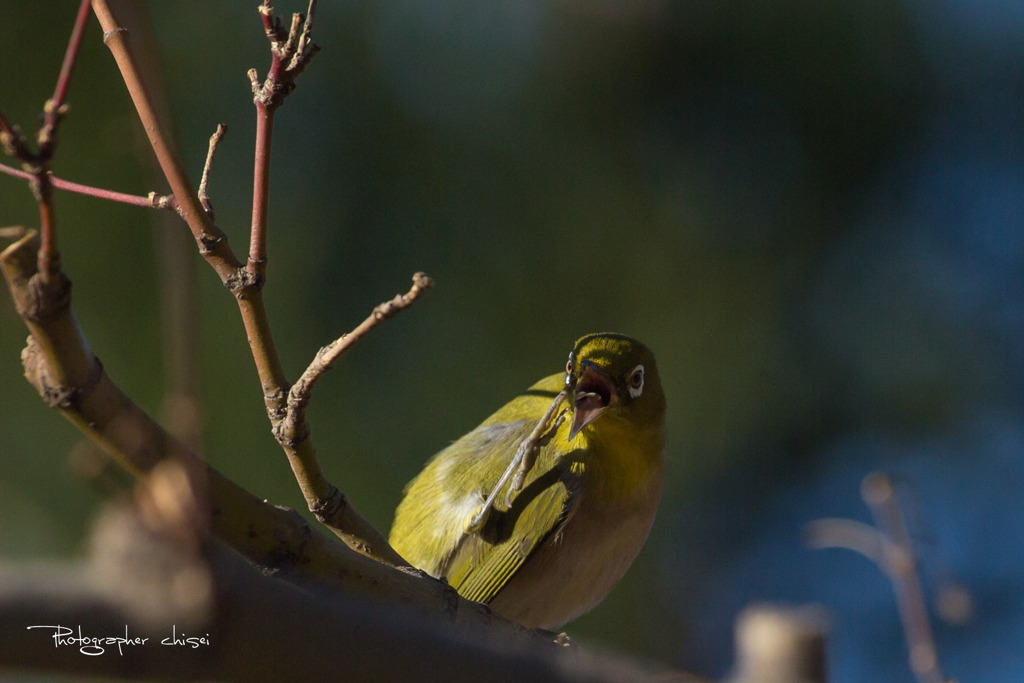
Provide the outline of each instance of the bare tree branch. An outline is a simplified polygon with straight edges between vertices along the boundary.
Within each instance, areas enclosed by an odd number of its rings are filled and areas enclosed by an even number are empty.
[[[54,175],[50,172],[49,181],[54,189],[61,190],[105,200],[146,208],[175,208],[172,206],[156,206],[149,196],[134,195],[90,186],[63,179]],[[34,177],[31,173],[0,163],[0,172],[7,175],[29,181]]]
[[[94,0],[94,9],[105,32],[105,42],[114,55],[164,174],[172,188],[179,212],[189,225],[204,257],[235,295],[260,379],[269,418],[274,426],[287,416],[288,383],[275,347],[262,296],[266,263],[266,203],[269,175],[269,153],[273,113],[294,86],[294,80],[318,49],[308,39],[313,15],[296,15],[292,23],[292,39],[281,35],[279,23],[273,20],[268,2],[259,8],[269,34],[273,28],[271,70],[266,82],[255,98],[258,111],[251,248],[247,265],[243,267],[228,247],[225,236],[212,222],[198,193],[194,192],[172,143],[170,134],[162,124],[153,98],[146,86],[127,29],[119,22],[113,9],[116,0]],[[406,565],[376,530],[357,514],[335,488],[327,483],[314,457],[292,458],[292,453],[286,450],[307,501],[314,501],[310,509],[321,514],[324,509],[338,510],[330,515],[337,523],[349,522],[351,527],[334,529],[353,549],[391,564]],[[304,448],[313,449],[307,430]]]
[[[41,244],[37,254],[40,278],[45,284],[60,287],[62,283],[49,283],[51,276],[55,277],[60,268],[60,257],[57,245],[56,218],[53,203],[50,167],[58,142],[57,133],[59,124],[69,110],[64,102],[71,75],[76,61],[83,31],[88,15],[89,0],[81,0],[52,98],[45,103],[43,109],[43,122],[36,134],[38,153],[29,150],[24,136],[0,114],[0,142],[7,153],[19,159],[24,170],[30,177],[30,186],[38,202],[40,218]]]
[[[293,13],[290,31],[286,33],[282,30],[279,19],[274,16],[269,0],[265,0],[258,8],[270,43],[272,60],[268,75],[261,87],[255,69],[250,69],[248,75],[252,85],[257,116],[253,186],[252,218],[250,232],[250,247],[247,269],[253,277],[260,279],[265,277],[267,258],[267,220],[269,189],[269,166],[274,114],[295,87],[295,80],[319,49],[310,39],[317,0],[311,0],[307,14]]]

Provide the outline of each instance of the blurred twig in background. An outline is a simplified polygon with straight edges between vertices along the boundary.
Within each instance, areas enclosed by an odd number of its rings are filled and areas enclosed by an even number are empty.
[[[872,512],[876,526],[845,519],[821,519],[809,524],[805,531],[806,543],[815,548],[844,548],[860,553],[876,564],[892,581],[907,644],[910,668],[921,683],[942,683],[946,680],[942,673],[928,614],[927,604],[918,571],[918,554],[913,542],[905,513],[896,494],[893,476],[874,471],[864,478],[861,488],[861,496]],[[940,616],[953,615],[962,621],[969,609],[969,596],[962,587],[951,584],[940,588]]]

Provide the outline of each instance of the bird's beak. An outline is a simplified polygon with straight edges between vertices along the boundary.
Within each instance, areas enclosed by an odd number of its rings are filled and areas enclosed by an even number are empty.
[[[585,363],[575,389],[573,419],[568,439],[571,441],[579,431],[599,417],[602,412],[608,407],[615,397],[615,388],[610,378],[595,366],[589,363]]]

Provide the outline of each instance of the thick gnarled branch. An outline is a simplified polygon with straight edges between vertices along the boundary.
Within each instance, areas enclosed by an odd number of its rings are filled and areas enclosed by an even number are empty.
[[[426,671],[445,672],[446,681],[596,681],[639,680],[650,674],[633,665],[586,652],[490,638],[486,630],[471,632],[442,624],[397,604],[383,606],[322,586],[299,589],[258,572],[218,545],[206,543],[195,553],[121,501],[107,505],[96,520],[86,562],[68,566],[24,566],[0,564],[0,667],[12,666],[78,675],[156,679],[248,681],[255,680],[412,680]],[[99,644],[68,642],[80,635],[86,639],[100,638]],[[63,645],[54,639],[62,633]]]
[[[31,336],[23,357],[27,377],[47,402],[126,469],[144,481],[159,462],[178,462],[201,499],[208,500],[210,530],[222,541],[268,573],[312,590],[336,590],[384,602],[418,607],[468,629],[482,629],[498,638],[546,640],[537,634],[491,613],[487,607],[461,599],[454,589],[418,572],[400,571],[358,553],[316,531],[296,512],[261,501],[209,466],[154,421],[121,391],[91,352],[70,306],[70,284],[59,290],[38,287],[36,253],[40,244],[38,234],[32,231],[0,253],[0,270]]]

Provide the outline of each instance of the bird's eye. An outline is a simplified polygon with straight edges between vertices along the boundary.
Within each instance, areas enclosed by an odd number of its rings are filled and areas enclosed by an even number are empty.
[[[565,385],[568,386],[571,381],[571,377],[573,362],[573,355],[574,354],[570,353],[566,366],[565,371]]]
[[[633,398],[637,398],[642,394],[644,385],[644,367],[642,364],[635,367],[630,373],[627,378],[627,386],[629,394]]]

